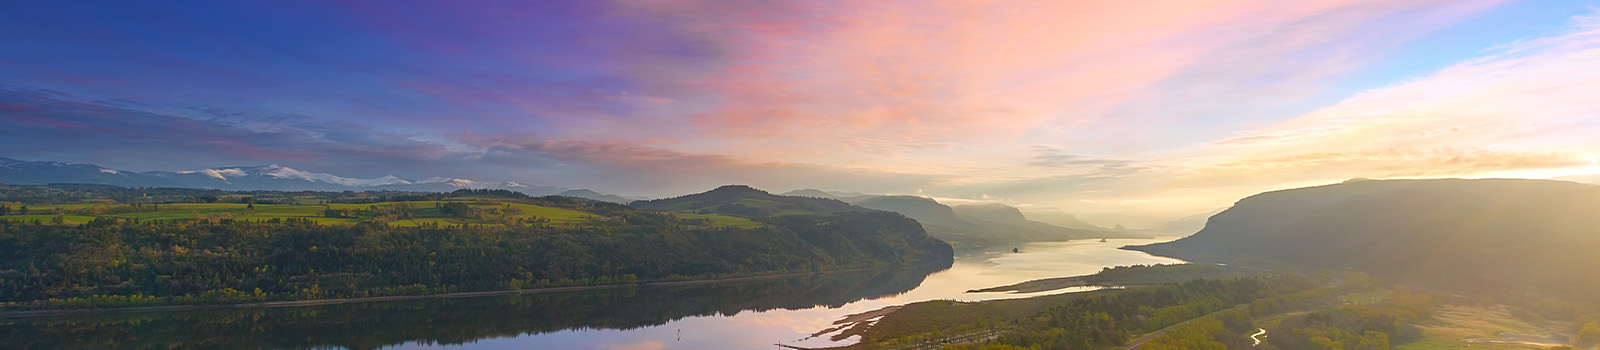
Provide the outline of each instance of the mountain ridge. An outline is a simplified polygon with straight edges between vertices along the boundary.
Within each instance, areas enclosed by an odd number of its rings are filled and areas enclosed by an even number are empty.
[[[1126,248],[1193,261],[1225,263],[1283,264],[1311,268],[1352,269],[1416,285],[1466,292],[1495,292],[1554,293],[1577,297],[1600,293],[1600,281],[1573,278],[1600,264],[1600,218],[1592,214],[1592,208],[1600,207],[1600,186],[1561,181],[1512,179],[1436,179],[1428,180],[1360,180],[1328,185],[1267,192],[1243,198],[1231,207],[1209,218],[1204,228],[1194,235],[1171,242]]]
[[[745,185],[725,185],[705,192],[661,199],[634,201],[628,205],[648,209],[690,212],[706,214],[722,214],[753,218],[776,215],[832,213],[861,211],[865,209],[834,199],[777,195]]]
[[[921,222],[930,234],[966,249],[1008,249],[1027,242],[1054,241],[1097,238],[1138,236],[1134,233],[1068,228],[1031,220],[1021,213],[1017,208],[997,203],[972,206],[949,206],[927,197],[897,195],[881,196],[866,195],[843,199],[849,203],[866,208],[900,213]]]

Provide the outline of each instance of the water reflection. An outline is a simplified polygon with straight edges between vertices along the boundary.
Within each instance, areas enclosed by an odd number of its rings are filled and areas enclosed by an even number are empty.
[[[435,299],[306,307],[10,319],[0,324],[0,343],[16,349],[100,348],[155,349],[293,349],[335,347],[353,349],[373,349],[405,343],[444,345],[471,343],[480,339],[546,333],[566,330],[605,329],[625,330],[658,325],[691,316],[734,315],[747,311],[825,307],[833,308],[864,299],[891,296],[914,289],[930,274],[950,267],[946,266],[916,266],[790,277],[746,282],[692,286],[619,289],[490,297]]]
[[[813,333],[830,328],[843,317],[896,305],[935,299],[976,300],[1023,297],[1073,291],[1063,290],[1035,294],[969,293],[965,290],[1013,284],[1033,279],[1090,274],[1109,266],[1179,262],[1175,260],[1115,248],[1125,245],[1154,243],[1150,240],[1111,240],[1029,244],[1015,253],[961,257],[951,266],[928,266],[851,272],[700,286],[621,289],[492,297],[424,300],[286,308],[15,319],[0,320],[0,349],[306,349],[310,348],[387,349],[777,349],[774,343],[817,347],[853,344],[854,338],[836,339],[830,334],[810,338]]]

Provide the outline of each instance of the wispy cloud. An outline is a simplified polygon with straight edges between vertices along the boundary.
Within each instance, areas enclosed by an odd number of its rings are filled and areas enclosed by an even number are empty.
[[[590,182],[607,184],[606,188],[624,192],[663,195],[678,193],[676,189],[706,189],[728,183],[750,183],[776,190],[815,187],[822,185],[834,189],[861,191],[875,191],[913,187],[937,182],[949,175],[909,172],[890,168],[820,165],[768,159],[751,159],[719,154],[687,153],[620,141],[574,141],[550,140],[528,137],[489,137],[468,133],[457,138],[463,143],[482,150],[480,156],[483,161],[543,171],[552,171],[564,177],[582,178]]]
[[[1499,7],[1526,5],[1497,0],[1459,0],[973,1],[945,0],[731,2],[652,0],[451,4],[310,3],[250,5],[224,3],[109,5],[85,10],[42,1],[0,14],[0,28],[16,53],[0,56],[0,135],[8,141],[4,153],[136,169],[274,163],[359,176],[421,172],[660,195],[680,194],[730,182],[776,189],[809,188],[884,193],[914,193],[1091,211],[1144,211],[1179,215],[1208,210],[1254,191],[1360,177],[1474,176],[1551,173],[1593,165],[1600,151],[1600,97],[1585,87],[1600,78],[1600,19],[1575,17],[1571,29],[1502,44],[1475,57],[1426,57],[1452,63],[1399,72],[1372,70],[1397,52]],[[1352,89],[1350,75],[1383,75]]]
[[[1343,170],[1323,172],[1348,176],[1410,176],[1486,174],[1504,170],[1547,169],[1557,170],[1588,164],[1600,147],[1593,135],[1600,133],[1600,101],[1593,90],[1580,88],[1600,78],[1600,28],[1588,17],[1579,17],[1570,32],[1509,44],[1494,52],[1394,86],[1372,90],[1291,120],[1213,143],[1194,154],[1220,156],[1219,168],[1269,168],[1311,172],[1315,169],[1337,166]]]
[[[1421,77],[1364,92],[1306,114],[1189,149],[1173,151],[1146,161],[1163,167],[1134,178],[1044,177],[1020,181],[1013,191],[984,190],[1008,196],[1027,196],[1026,188],[1062,188],[1057,194],[1085,198],[1144,198],[1153,200],[1110,210],[1134,213],[1142,208],[1183,207],[1196,212],[1237,197],[1271,189],[1318,184],[1356,177],[1396,178],[1513,176],[1552,177],[1593,168],[1600,154],[1600,104],[1600,95],[1583,87],[1600,78],[1600,28],[1593,16],[1582,16],[1565,32],[1519,41]],[[1097,189],[1116,189],[1110,195]]]
[[[1250,91],[1247,87],[1262,84],[1292,86],[1361,67],[1365,58],[1494,5],[1497,1],[1307,1],[1303,2],[1241,1],[1167,3],[1030,1],[1005,3],[976,3],[959,1],[877,2],[847,4],[802,2],[727,4],[675,1],[634,3],[640,11],[675,16],[678,31],[704,40],[724,54],[715,73],[684,85],[713,93],[712,109],[695,116],[695,124],[714,137],[740,141],[745,152],[784,152],[797,144],[822,145],[858,138],[992,145],[1023,137],[1050,137],[1038,131],[1049,127],[1071,133],[1090,126],[1119,128],[1123,138],[1139,138],[1137,126],[1183,117],[1142,112],[1126,130],[1115,113],[1160,88],[1210,92],[1203,95],[1187,94],[1181,98],[1203,99]],[[765,140],[774,138],[789,141],[775,146]],[[1171,94],[1160,103],[1173,103]]]
[[[380,131],[364,124],[287,116],[254,117],[206,108],[199,118],[177,116],[112,104],[79,100],[65,93],[0,86],[0,118],[8,122],[0,132],[9,147],[4,151],[13,156],[41,159],[96,163],[117,168],[137,170],[171,170],[228,165],[244,165],[274,163],[298,163],[333,171],[353,172],[363,176],[397,170],[395,165],[420,162],[428,164],[451,155],[445,148],[436,144],[414,141],[403,135]]]

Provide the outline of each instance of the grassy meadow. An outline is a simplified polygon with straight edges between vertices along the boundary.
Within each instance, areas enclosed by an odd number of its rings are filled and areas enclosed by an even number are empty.
[[[1405,344],[1395,347],[1401,350],[1457,349],[1464,348],[1501,350],[1548,349],[1555,346],[1565,345],[1564,342],[1544,338],[1552,327],[1540,327],[1513,316],[1507,307],[1497,305],[1485,306],[1465,306],[1451,305],[1441,307],[1435,310],[1433,320],[1418,325],[1422,330],[1423,339],[1414,343]],[[1508,342],[1468,342],[1467,339],[1521,339],[1526,343]]]
[[[210,220],[221,219],[262,221],[276,219],[306,219],[325,225],[347,225],[379,219],[391,226],[401,227],[431,225],[501,225],[510,222],[535,222],[558,226],[581,226],[608,219],[601,215],[577,210],[537,205],[497,199],[466,197],[427,201],[396,201],[357,204],[335,203],[324,204],[315,199],[296,200],[294,204],[198,203],[172,203],[132,205],[103,201],[87,201],[83,203],[27,205],[28,215],[20,215],[21,203],[3,203],[10,207],[13,215],[0,216],[0,220],[62,225],[75,225],[89,222],[101,217],[140,221]],[[754,228],[762,224],[741,217],[686,213],[673,213],[681,219],[696,219],[715,227]],[[465,217],[447,212],[443,207],[450,204],[465,205],[475,214]],[[393,215],[400,211],[407,215]],[[342,211],[336,215],[329,211]]]

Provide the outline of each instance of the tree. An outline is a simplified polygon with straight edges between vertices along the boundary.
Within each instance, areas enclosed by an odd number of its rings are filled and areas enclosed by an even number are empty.
[[[1581,348],[1590,348],[1600,343],[1600,323],[1590,322],[1584,325],[1579,332],[1574,344]]]
[[[1388,334],[1369,330],[1361,338],[1355,349],[1366,350],[1387,350],[1391,348]]]
[[[1569,331],[1574,334],[1579,333],[1586,324],[1593,322],[1600,322],[1600,313],[1595,313],[1593,314],[1587,314],[1576,318],[1570,326]]]

